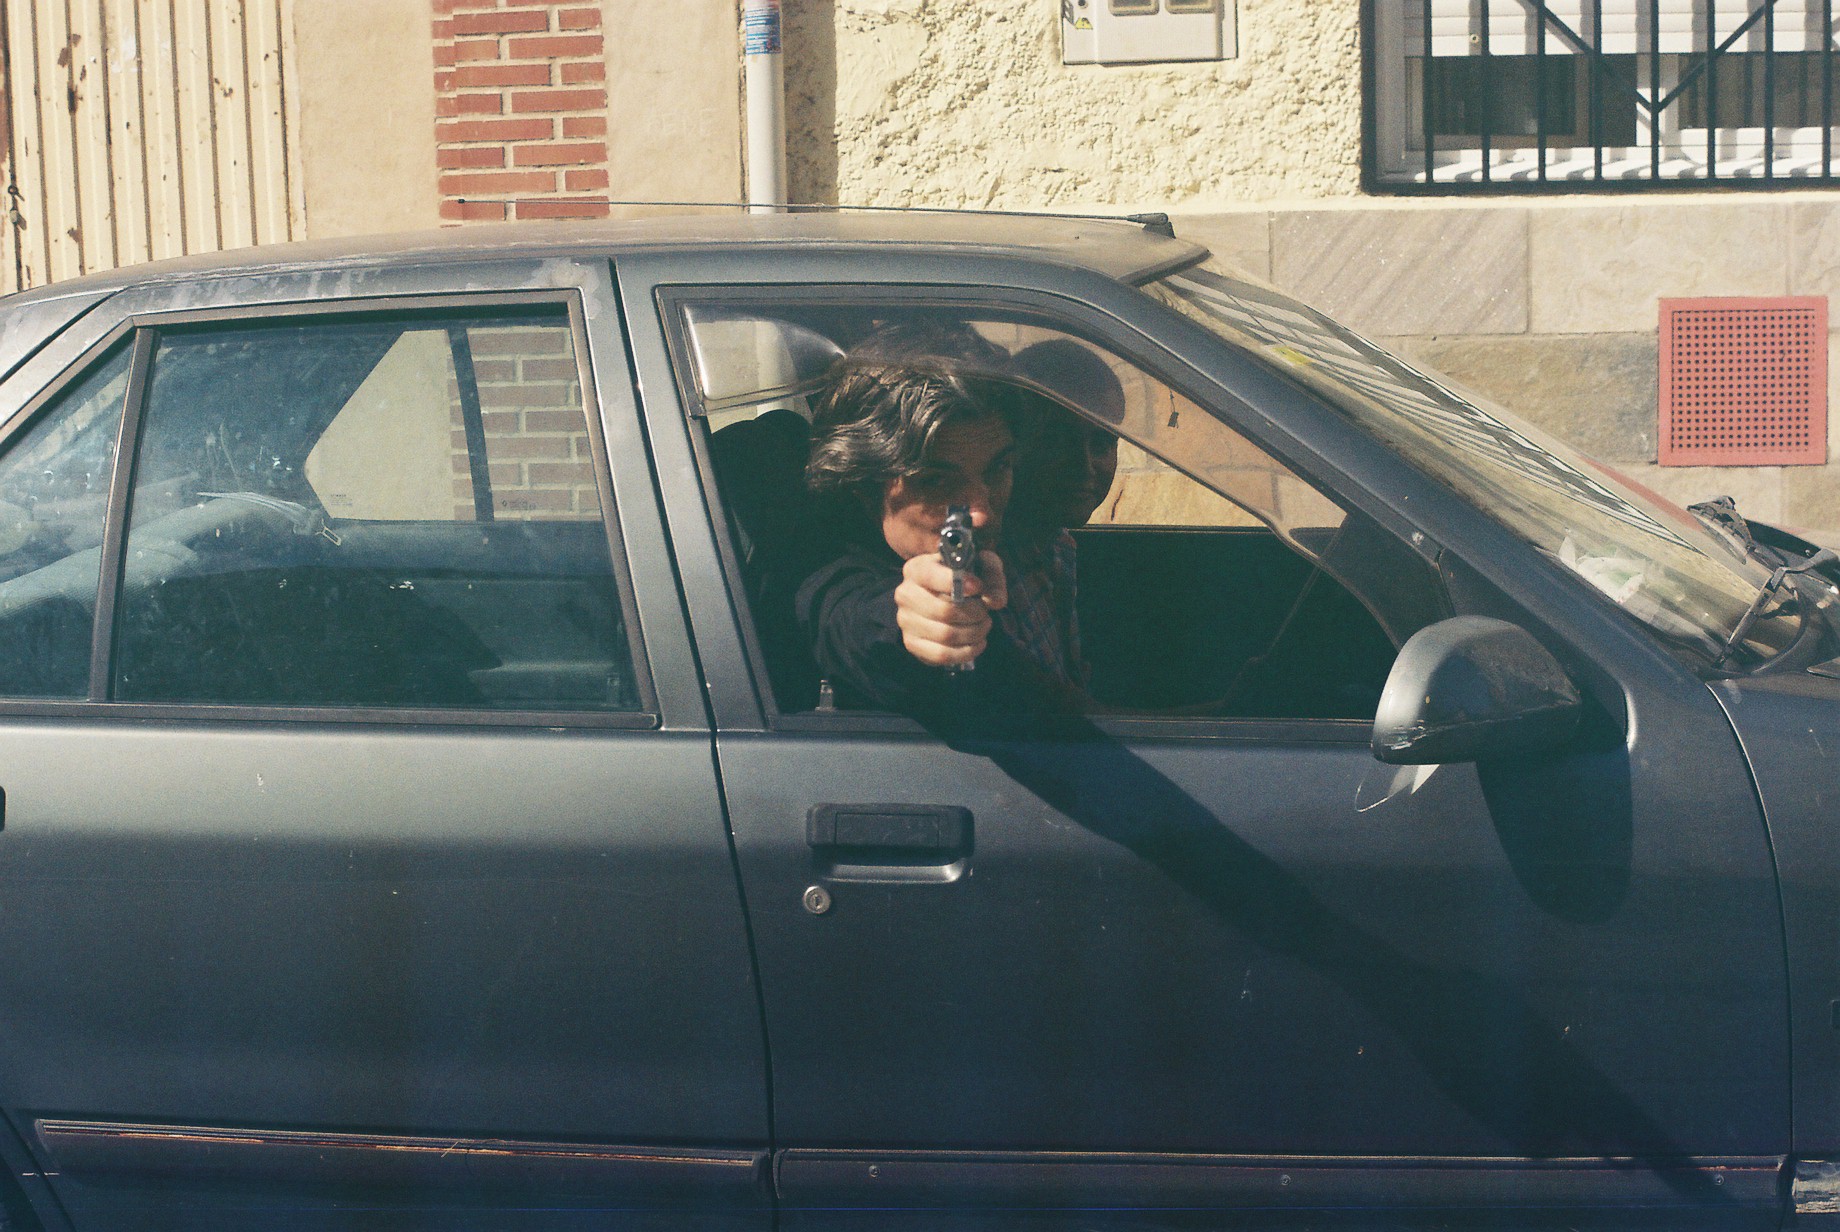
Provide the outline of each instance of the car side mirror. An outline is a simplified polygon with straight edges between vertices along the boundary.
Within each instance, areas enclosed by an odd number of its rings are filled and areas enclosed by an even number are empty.
[[[1510,623],[1481,616],[1459,616],[1420,629],[1402,647],[1389,674],[1376,713],[1372,739],[1373,756],[1390,765],[1469,762],[1539,752],[1559,745],[1576,731],[1582,706],[1579,691],[1550,653],[1526,631]]]

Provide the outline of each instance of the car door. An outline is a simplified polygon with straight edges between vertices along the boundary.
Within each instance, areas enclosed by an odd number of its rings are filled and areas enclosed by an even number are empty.
[[[1114,282],[882,251],[870,265],[844,258],[622,261],[620,272],[653,444],[664,471],[702,469],[705,490],[669,489],[666,508],[719,724],[718,755],[758,949],[773,1064],[777,1185],[787,1226],[889,1226],[891,1210],[911,1213],[911,1226],[1064,1219],[1088,1228],[1172,1219],[1224,1227],[1250,1215],[1465,1219],[1486,1210],[1573,1222],[1690,1209],[1736,1227],[1773,1224],[1788,1123],[1781,933],[1763,824],[1737,748],[1702,685],[1630,629],[1584,602],[1504,533],[1338,422],[1307,395]],[[1368,752],[1369,723],[1345,717],[1145,714],[971,738],[886,715],[778,709],[747,599],[746,555],[709,420],[717,406],[693,321],[773,320],[782,368],[828,319],[882,320],[917,303],[957,312],[988,337],[1004,321],[1085,341],[1175,394],[1166,423],[1197,415],[1269,458],[1358,528],[1335,569],[1370,608],[1416,572],[1417,608],[1494,614],[1539,631],[1588,691],[1597,727],[1565,756],[1489,766],[1385,767]],[[1333,693],[1340,640],[1331,632],[1292,668]],[[1233,478],[1172,450],[1161,460],[1229,495]],[[1155,416],[1125,433],[1155,461]],[[1195,574],[1196,586],[1257,585]]]
[[[0,942],[10,957],[0,978],[0,1104],[73,1227],[640,1226],[768,1227],[766,1088],[757,998],[702,706],[662,538],[603,263],[558,261],[369,274],[362,300],[323,299],[309,275],[123,293],[6,384],[0,489],[14,506],[0,614],[10,625],[0,681]]]

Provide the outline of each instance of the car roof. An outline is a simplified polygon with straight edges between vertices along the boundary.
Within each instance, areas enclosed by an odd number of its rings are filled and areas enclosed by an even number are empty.
[[[168,259],[81,277],[0,298],[0,308],[11,309],[74,295],[101,295],[130,286],[247,275],[573,256],[720,248],[863,251],[896,246],[906,251],[1003,255],[1085,268],[1130,282],[1201,260],[1207,250],[1152,229],[1159,223],[1106,218],[933,211],[838,211],[755,214],[735,210],[720,214],[684,214],[640,219],[482,224],[351,238],[310,240]]]

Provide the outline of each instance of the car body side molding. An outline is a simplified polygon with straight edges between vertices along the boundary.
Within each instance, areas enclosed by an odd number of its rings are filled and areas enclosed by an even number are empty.
[[[765,1150],[714,1150],[477,1138],[448,1138],[258,1129],[240,1129],[40,1119],[35,1124],[37,1136],[58,1170],[81,1183],[137,1175],[287,1184],[375,1185],[387,1189],[517,1189],[548,1194],[631,1201],[642,1206],[722,1205],[721,1190],[736,1207],[759,1205],[765,1197]]]
[[[778,1154],[775,1172],[782,1209],[825,1208],[1125,1209],[1275,1211],[1371,1211],[1470,1213],[1522,1211],[1597,1213],[1724,1210],[1772,1228],[1782,1213],[1783,1158],[1559,1159],[1482,1158],[1237,1156],[1137,1153],[986,1152],[789,1149]]]

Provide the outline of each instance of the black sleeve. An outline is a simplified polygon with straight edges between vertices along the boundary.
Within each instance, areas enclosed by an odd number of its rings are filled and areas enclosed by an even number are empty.
[[[799,588],[796,603],[797,618],[820,672],[833,684],[840,707],[885,709],[929,720],[947,717],[1063,711],[1066,703],[996,628],[974,671],[953,674],[918,662],[905,648],[895,614],[894,592],[901,579],[899,559],[856,549],[812,573]]]
[[[796,599],[796,619],[822,675],[830,681],[845,708],[875,708],[912,713],[934,689],[928,676],[945,674],[924,666],[906,652],[895,616],[894,591],[900,579],[898,568],[854,550],[816,570],[799,588]]]

